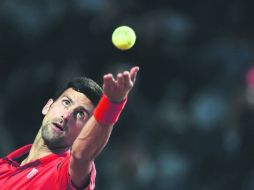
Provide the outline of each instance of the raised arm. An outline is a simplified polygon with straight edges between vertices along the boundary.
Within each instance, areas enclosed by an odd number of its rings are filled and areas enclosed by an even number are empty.
[[[121,73],[118,73],[115,79],[112,74],[108,74],[104,75],[103,80],[103,104],[101,100],[95,110],[95,114],[91,117],[83,128],[78,136],[74,142],[72,147],[70,163],[69,168],[69,173],[72,180],[75,186],[79,187],[83,187],[88,183],[93,161],[100,153],[108,142],[111,133],[115,122],[120,113],[119,107],[115,109],[115,107],[121,106],[123,107],[127,99],[128,95],[130,91],[133,87],[135,83],[137,73],[139,69],[138,67],[134,67],[129,71],[125,71]],[[106,105],[101,105],[106,103],[107,101]]]

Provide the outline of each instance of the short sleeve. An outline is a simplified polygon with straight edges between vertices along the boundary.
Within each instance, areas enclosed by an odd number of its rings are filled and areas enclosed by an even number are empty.
[[[75,190],[79,190],[81,189],[78,189],[72,184],[70,176],[68,172],[69,158],[65,158],[58,166],[58,180],[60,189]],[[90,181],[88,185],[83,189],[82,190],[92,190],[96,187],[95,186],[96,170],[94,162],[92,164],[92,168],[90,176]]]

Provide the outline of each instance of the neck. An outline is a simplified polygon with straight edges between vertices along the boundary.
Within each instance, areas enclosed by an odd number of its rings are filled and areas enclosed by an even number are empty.
[[[40,129],[36,136],[36,137],[31,148],[29,152],[28,157],[21,162],[21,165],[23,165],[25,164],[33,161],[48,155],[52,153],[61,153],[66,151],[69,149],[60,149],[52,150],[47,146],[42,138],[41,133],[41,129]]]

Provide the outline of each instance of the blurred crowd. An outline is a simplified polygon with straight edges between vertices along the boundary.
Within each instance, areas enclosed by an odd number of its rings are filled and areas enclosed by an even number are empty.
[[[102,85],[102,75],[108,72],[115,72],[137,65],[141,67],[135,88],[130,95],[127,106],[114,130],[108,146],[96,160],[97,172],[96,190],[145,190],[149,189],[166,190],[254,190],[254,48],[253,1],[236,1],[202,0],[190,1],[185,0],[175,1],[159,0],[155,1],[131,0],[126,1],[106,0],[82,0],[66,1],[54,0],[48,1],[14,0],[10,1],[2,0],[0,4],[0,80],[1,84],[0,103],[0,155],[3,156],[16,148],[32,142],[41,123],[41,109],[59,86],[74,76],[83,75],[90,77]],[[111,43],[111,32],[119,25],[129,25],[137,32],[137,43],[131,50],[124,52],[117,50]]]

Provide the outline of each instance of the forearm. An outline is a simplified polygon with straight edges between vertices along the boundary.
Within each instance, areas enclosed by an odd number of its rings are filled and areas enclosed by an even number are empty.
[[[115,80],[112,74],[108,74],[104,75],[103,80],[103,89],[104,95],[95,109],[94,114],[85,125],[78,136],[74,142],[72,146],[72,155],[70,161],[69,173],[70,173],[72,181],[79,187],[87,183],[92,168],[92,164],[94,160],[100,153],[103,149],[107,143],[111,134],[114,123],[116,123],[121,112],[127,100],[128,94],[133,87],[139,67],[134,67],[129,71],[125,71],[121,73],[118,73],[117,77]]]
[[[75,141],[72,148],[72,152],[73,156],[77,159],[90,160],[94,160],[103,149],[107,143],[113,128],[113,124],[117,122],[119,116],[126,103],[127,99],[126,98],[120,102],[116,103],[111,102],[106,95],[103,95],[101,99],[94,112],[94,114],[89,120],[81,131],[79,135]]]
[[[98,123],[96,119],[92,116],[86,124],[74,142],[71,151],[71,156],[69,168],[69,173],[71,177],[73,183],[78,187],[83,187],[89,183],[89,180],[93,162],[94,160],[100,153],[108,142],[110,135],[112,131],[113,125],[102,125]]]
[[[75,159],[80,160],[84,160],[91,161],[95,159],[103,149],[107,143],[111,134],[113,128],[113,124],[109,125],[102,125],[96,120],[94,116],[92,116],[81,131],[80,133],[74,142],[72,148],[72,155]]]

